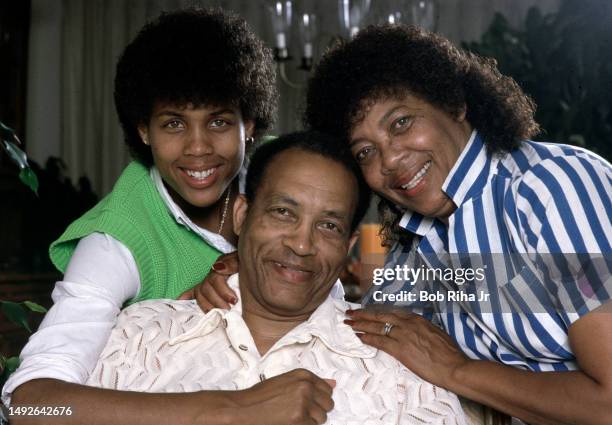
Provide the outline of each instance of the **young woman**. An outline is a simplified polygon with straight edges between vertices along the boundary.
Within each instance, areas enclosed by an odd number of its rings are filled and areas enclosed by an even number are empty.
[[[3,388],[3,401],[8,404],[11,394],[19,387],[21,394],[52,394],[48,386],[41,390],[35,386],[44,377],[52,383],[66,382],[82,384],[92,369],[123,304],[151,298],[175,298],[202,280],[219,254],[234,250],[236,238],[232,231],[232,204],[239,191],[238,175],[243,163],[246,145],[270,126],[275,112],[276,94],[274,68],[270,52],[239,17],[216,11],[186,10],[164,14],[145,26],[123,52],[117,65],[115,83],[115,103],[126,141],[134,160],[123,172],[111,193],[92,209],[70,225],[66,231],[50,248],[51,259],[65,277],[56,286],[53,293],[54,305],[21,354],[21,365]]]

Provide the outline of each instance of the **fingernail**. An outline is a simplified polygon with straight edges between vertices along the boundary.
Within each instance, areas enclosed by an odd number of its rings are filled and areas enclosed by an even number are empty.
[[[363,333],[355,333],[355,334],[358,338],[362,339],[364,335]]]
[[[354,314],[354,310],[349,309],[344,312],[348,315],[350,315]]]
[[[356,321],[347,319],[343,321],[345,322],[344,323],[350,326],[352,326],[356,323],[354,322]]]
[[[213,264],[212,269],[217,272],[222,271],[223,271],[226,269],[226,265],[222,262],[218,261]]]
[[[236,297],[232,297],[230,300],[230,303],[234,305],[237,304],[238,300]]]

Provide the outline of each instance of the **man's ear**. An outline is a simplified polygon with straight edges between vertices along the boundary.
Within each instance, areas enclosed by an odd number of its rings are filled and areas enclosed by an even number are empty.
[[[150,143],[148,137],[148,127],[145,125],[142,124],[138,126],[138,132],[142,141],[145,145],[149,145]]]
[[[360,233],[358,229],[356,229],[352,234],[349,240],[349,244],[348,251],[350,252],[357,241],[360,235]]]
[[[244,194],[239,194],[234,203],[233,208],[233,220],[234,234],[239,235],[245,220],[248,208],[248,204],[246,198]]]

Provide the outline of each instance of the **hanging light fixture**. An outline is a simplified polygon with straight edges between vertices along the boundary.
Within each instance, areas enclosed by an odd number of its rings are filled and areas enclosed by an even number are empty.
[[[371,22],[378,24],[388,23],[391,24],[412,24],[412,0],[377,0],[373,9]]]
[[[413,0],[412,7],[412,23],[428,31],[434,31],[437,29],[438,11],[436,0]]]
[[[300,50],[301,60],[298,69],[305,71],[310,71],[313,65],[318,39],[317,17],[314,6],[315,0],[303,0],[299,2],[291,0],[266,0],[266,7],[274,34],[274,57],[278,64],[280,78],[288,85],[295,88],[302,88],[304,84],[291,82],[287,74],[287,64],[292,59],[290,42],[299,38],[301,46]],[[417,25],[434,32],[437,25],[437,0],[375,0],[337,0],[340,27],[339,36],[345,38],[353,38],[367,21],[372,23],[411,24]],[[299,3],[301,8],[298,13],[294,6]],[[292,32],[298,33],[292,37]],[[331,39],[339,37],[333,35]]]
[[[273,30],[275,35],[274,54],[275,60],[280,61],[290,60],[288,45],[289,32],[292,23],[293,7],[293,2],[289,0],[284,1],[273,1],[267,5],[267,9],[270,16]]]
[[[420,27],[429,31],[435,31],[437,27],[438,9],[436,0],[377,0],[375,4],[376,6],[372,13],[373,17],[371,21],[377,24],[385,23],[415,25]]]
[[[309,71],[313,66],[314,48],[316,40],[317,31],[316,14],[308,12],[304,12],[300,14],[299,27],[300,39],[302,46],[302,59],[300,69]]]
[[[274,34],[274,57],[277,62],[284,62],[291,59],[291,53],[289,44],[291,39],[291,29],[294,24],[295,2],[291,0],[267,0],[266,7]],[[302,57],[300,69],[309,70],[312,66],[317,34],[317,16],[311,8],[305,7],[298,15],[297,24],[301,46]],[[338,13],[343,37],[352,37],[357,33],[370,9],[371,0],[338,0]],[[310,3],[305,1],[304,5]]]
[[[351,38],[355,36],[359,30],[364,20],[370,9],[371,4],[371,0],[338,0],[338,10],[340,22],[342,28],[345,36]]]

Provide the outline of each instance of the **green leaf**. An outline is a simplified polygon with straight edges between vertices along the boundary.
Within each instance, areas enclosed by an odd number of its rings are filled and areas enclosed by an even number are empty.
[[[8,371],[9,374],[15,371],[18,367],[20,363],[19,358],[20,357],[13,357],[7,358],[4,366],[6,371]]]
[[[31,310],[31,311],[41,313],[46,313],[47,311],[48,310],[44,307],[36,303],[29,301],[24,301],[23,304]]]
[[[31,330],[27,321],[27,313],[25,309],[19,304],[14,302],[6,301],[1,301],[1,309],[4,314],[8,319],[14,323],[19,325],[31,332]]]
[[[15,164],[17,164],[20,169],[28,168],[27,157],[24,151],[19,148],[16,144],[12,142],[7,140],[3,140],[2,143],[4,149]]]
[[[19,140],[12,129],[0,122],[0,140],[4,149],[13,162],[21,169],[19,177],[22,182],[30,188],[33,192],[37,194],[39,184],[36,174],[30,169],[26,153],[17,146],[14,142],[20,144]]]
[[[22,169],[19,175],[20,180],[26,185],[38,196],[38,190],[39,184],[38,179],[35,173],[29,167],[25,167],[27,168]]]
[[[2,357],[0,360],[0,386],[3,386],[8,379],[11,374],[16,370],[19,365],[19,358],[17,357],[6,358]],[[0,419],[0,423],[2,422]]]
[[[0,122],[0,139],[8,141],[14,141],[18,143],[18,144],[22,144],[18,138],[15,133],[15,131],[11,128]]]

